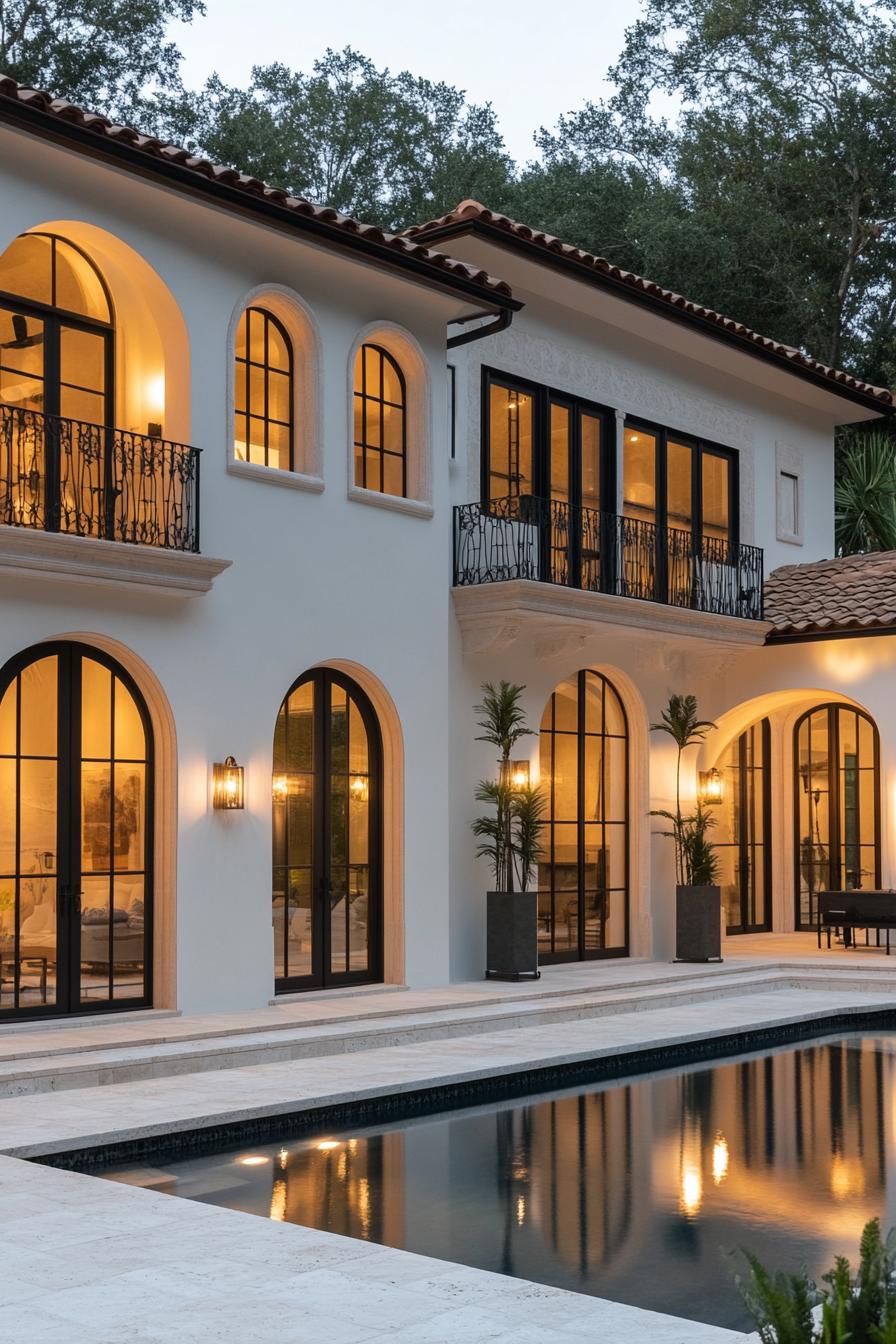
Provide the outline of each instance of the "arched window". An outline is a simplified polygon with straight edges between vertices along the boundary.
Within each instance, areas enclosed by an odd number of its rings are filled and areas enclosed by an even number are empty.
[[[0,674],[0,1016],[47,1015],[145,1006],[151,1001],[150,956],[152,941],[152,842],[153,758],[151,725],[145,705],[131,677],[105,653],[71,642],[42,645],[10,661]]]
[[[794,790],[796,925],[798,929],[815,929],[818,891],[881,887],[879,734],[873,720],[863,711],[844,704],[830,703],[814,707],[799,718],[794,728]]]
[[[291,341],[282,323],[269,310],[259,307],[248,307],[240,317],[236,333],[234,395],[234,452],[237,460],[289,471],[293,469],[294,415],[294,361]]]
[[[363,691],[351,679],[331,669],[316,669],[298,680],[281,705],[275,729],[273,769],[273,919],[275,934],[275,984],[278,992],[382,979],[382,775],[380,734],[375,712]]]
[[[90,260],[70,242],[50,234],[26,233],[15,239],[0,257],[0,407],[8,406],[105,426],[113,421],[113,313],[106,285]],[[42,462],[33,468],[42,472]]]
[[[357,351],[355,363],[354,398],[354,481],[356,486],[376,492],[399,497],[407,497],[407,401],[404,375],[394,357],[379,344],[363,344]]]
[[[545,963],[628,954],[628,874],[628,728],[623,704],[611,683],[598,672],[583,670],[559,685],[549,699],[543,715],[540,734],[540,776],[547,793],[546,823],[539,869],[539,958]]]

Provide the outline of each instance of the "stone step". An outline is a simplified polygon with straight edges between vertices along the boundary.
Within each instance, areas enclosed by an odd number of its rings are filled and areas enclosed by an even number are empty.
[[[887,970],[869,967],[749,966],[733,964],[671,976],[633,977],[627,982],[593,990],[485,996],[473,1004],[434,998],[431,1007],[384,1008],[384,994],[377,1003],[314,1005],[305,1019],[235,1030],[205,1028],[176,1035],[162,1033],[150,1041],[111,1036],[107,1045],[40,1052],[38,1037],[32,1037],[24,1051],[0,1057],[0,1097],[20,1096],[296,1060],[313,1059],[430,1040],[465,1037],[675,1006],[737,995],[769,993],[782,988],[829,987],[896,994],[896,977]],[[415,998],[411,994],[392,996],[397,1000]]]

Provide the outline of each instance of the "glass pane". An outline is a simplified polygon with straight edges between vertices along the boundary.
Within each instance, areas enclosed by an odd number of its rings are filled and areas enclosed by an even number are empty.
[[[111,316],[102,284],[97,273],[89,261],[76,249],[60,238],[56,242],[56,283],[55,306],[104,322],[111,322]]]
[[[363,390],[363,372],[366,347],[362,346],[358,351],[355,358],[355,368],[354,389],[356,394],[360,395]]]
[[[290,870],[288,876],[287,960],[289,977],[310,976],[312,969],[312,920],[311,873],[308,868]]]
[[[581,487],[583,507],[600,510],[600,468],[601,446],[601,422],[598,417],[583,413],[580,420],[581,448]]]
[[[283,334],[275,322],[269,320],[268,329],[268,362],[270,367],[287,371],[290,367],[288,346]]]
[[[113,947],[113,997],[117,999],[142,998],[144,991],[145,926],[144,886],[142,878],[115,878],[113,889],[113,921],[112,925]]]
[[[404,412],[394,407],[387,405],[383,409],[383,447],[388,451],[399,454],[404,454]]]
[[[264,366],[265,361],[265,338],[266,316],[262,310],[252,309],[247,313],[249,338],[248,351],[249,358],[253,363]]]
[[[106,383],[105,375],[106,339],[97,334],[63,326],[60,330],[60,378],[63,383],[98,392],[104,392]]]
[[[368,969],[369,957],[369,870],[365,865],[351,868],[349,875],[348,900],[348,941],[349,945],[348,968],[350,972],[363,972]]]
[[[693,450],[689,446],[669,441],[667,445],[667,520],[668,526],[691,531],[693,519],[692,498],[692,458]]]
[[[490,476],[490,495],[493,499],[534,493],[532,449],[533,411],[532,397],[519,390],[492,384],[490,388],[489,456]]]
[[[336,974],[341,974],[347,971],[349,966],[349,929],[350,911],[347,896],[347,885],[344,871],[336,871],[331,877],[329,898],[330,906],[331,971]]]
[[[567,407],[552,402],[550,409],[550,450],[551,454],[550,477],[550,499],[569,503],[569,470],[570,448],[569,443],[570,421],[570,413]]]
[[[334,880],[339,880],[339,871],[344,868],[348,861],[348,798],[347,777],[334,774],[331,780],[330,813],[330,859]]]
[[[586,733],[600,733],[603,729],[603,713],[602,709],[603,687],[603,679],[590,673],[585,673],[585,703],[584,708]]]
[[[364,418],[363,435],[365,444],[369,447],[381,447],[381,430],[380,419],[382,407],[380,402],[369,397],[364,400]]]
[[[82,1003],[104,1000],[110,998],[110,957],[115,917],[112,913],[112,895],[109,877],[82,877],[82,908],[80,928],[80,961],[81,965],[80,990]]]
[[[574,677],[558,685],[554,693],[555,719],[555,727],[557,731],[565,730],[575,732],[578,727],[578,678]]]
[[[606,806],[605,791],[606,785],[604,759],[604,740],[597,736],[587,736],[584,743],[585,760],[584,791],[584,817],[591,819],[601,819],[605,814]]]
[[[656,514],[656,436],[642,430],[627,427],[624,432],[623,507],[625,516],[654,522]]]
[[[402,457],[389,454],[385,454],[382,462],[383,476],[382,492],[386,494],[398,497],[404,496],[404,461]]]
[[[346,773],[348,768],[347,753],[347,699],[345,690],[339,684],[332,684],[331,688],[330,755],[332,772]]]
[[[293,867],[311,866],[313,854],[312,848],[313,834],[313,779],[309,775],[290,778],[287,805],[287,863]]]
[[[105,666],[91,659],[84,658],[82,664],[82,755],[86,758],[109,759],[111,752],[112,675]]]
[[[290,470],[290,433],[289,426],[271,422],[268,427],[268,442],[267,465],[282,470]]]
[[[624,736],[626,732],[626,726],[625,717],[621,702],[612,685],[608,682],[606,688],[604,704],[605,720],[605,732],[615,735]]]
[[[574,820],[578,815],[578,739],[576,735],[568,734],[557,734],[554,743],[554,817],[560,820]]]
[[[0,308],[0,366],[4,371],[0,383],[3,399],[14,405],[22,399],[16,388],[16,379],[11,375],[16,372],[40,378],[44,375],[45,342],[44,323],[36,317],[5,308]]]
[[[288,425],[291,418],[290,391],[290,381],[289,374],[271,371],[268,374],[268,415],[273,419]]]
[[[264,421],[252,415],[249,419],[249,437],[248,460],[255,463],[265,464],[266,460],[265,437],[265,426]]]
[[[362,716],[354,700],[349,698],[349,772],[354,773],[367,773],[369,765],[367,731]]]
[[[11,758],[0,758],[0,876],[13,876],[17,870],[16,825],[16,761]],[[8,908],[8,892],[5,898],[3,894],[5,889],[0,882],[0,930],[4,929],[3,912]]]
[[[237,358],[245,359],[247,347],[247,312],[241,314],[238,324],[235,342],[235,354]]]
[[[290,695],[287,708],[286,757],[286,768],[291,771],[307,772],[312,770],[313,748],[313,725],[314,683],[309,681],[304,683]]]
[[[0,699],[0,755],[14,755],[17,749],[16,744],[16,718],[17,696],[17,682],[15,677]]]
[[[133,763],[115,763],[114,776],[114,866],[117,871],[142,871],[144,867],[145,805],[145,765]]]
[[[727,541],[730,537],[730,479],[729,458],[704,451],[702,455],[702,523],[704,536]]]
[[[52,305],[52,272],[51,239],[28,233],[14,240],[0,257],[0,289],[48,305]]]
[[[88,872],[108,872],[111,868],[111,767],[105,764],[93,763],[83,763],[81,769],[82,811],[81,841],[82,869]]]
[[[30,664],[23,670],[20,677],[21,709],[21,748],[23,755],[55,756],[57,736],[57,657],[51,656]]]
[[[40,873],[56,870],[57,832],[57,765],[55,761],[41,760],[22,760],[20,764],[20,835],[19,864],[21,873]]]
[[[404,396],[399,376],[396,367],[388,357],[383,358],[383,399],[401,407],[404,403]]]
[[[20,882],[19,1008],[54,1004],[56,996],[57,932],[56,904],[57,898],[57,884],[54,877],[44,876]]]
[[[262,417],[265,413],[265,370],[250,364],[249,371],[249,410],[252,415]]]
[[[116,678],[115,685],[115,756],[117,760],[144,760],[146,753],[145,732],[139,710],[130,692],[120,679]]]
[[[64,418],[91,424],[103,424],[106,418],[105,411],[105,399],[103,395],[61,385],[59,390],[60,406],[60,415]]]

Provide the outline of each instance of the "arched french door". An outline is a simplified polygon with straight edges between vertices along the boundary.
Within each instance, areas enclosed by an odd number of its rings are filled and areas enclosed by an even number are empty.
[[[881,887],[880,753],[878,729],[866,712],[848,705],[833,703],[816,706],[799,717],[794,729],[794,795],[796,928],[815,929],[817,914],[818,891]]]
[[[544,963],[627,955],[629,948],[628,724],[622,702],[609,680],[596,671],[584,670],[560,684],[551,695],[543,715],[540,734],[540,776],[547,793],[546,821],[539,872],[538,917],[539,960]]]
[[[324,667],[307,673],[295,683],[281,705],[275,729],[273,771],[273,916],[275,947],[275,981],[277,992],[377,981],[382,979],[382,756],[379,727],[368,697],[349,677]]]
[[[770,723],[766,717],[749,727],[729,744],[715,765],[721,776],[722,797],[715,813],[715,825],[710,837],[719,861],[719,879],[726,916],[726,932],[730,935],[771,930],[771,804],[770,781]]]
[[[8,662],[0,674],[0,1017],[54,1015],[145,1006],[151,1002],[153,750],[151,726],[145,704],[133,680],[114,660],[98,650],[70,641],[36,646]]]

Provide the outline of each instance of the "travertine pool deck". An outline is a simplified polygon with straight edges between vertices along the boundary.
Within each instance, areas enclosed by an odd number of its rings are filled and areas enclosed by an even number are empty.
[[[22,1158],[408,1092],[842,1015],[896,1010],[896,960],[862,953],[804,957],[748,955],[745,950],[720,968],[688,968],[648,962],[552,969],[537,986],[453,986],[450,990],[326,996],[248,1014],[97,1022],[0,1033],[0,1072],[34,1066],[52,1083],[53,1059],[63,1071],[74,1057],[94,1061],[80,1077],[51,1090],[0,1097],[0,1339],[65,1344],[203,1344],[215,1340],[236,1344],[337,1344],[387,1339],[416,1344],[589,1340],[593,1344],[735,1344],[732,1332],[307,1229],[27,1162]],[[163,1073],[116,1082],[100,1075],[112,1055],[126,1068],[128,1051],[137,1070],[160,1067]],[[313,1048],[313,1052],[283,1059],[270,1054],[288,1038],[289,1050]],[[351,1048],[351,1030],[368,1033],[362,1048]],[[209,1063],[209,1042],[222,1050],[217,1066]],[[186,1049],[175,1061],[163,1052]],[[249,1038],[252,1054],[238,1053]],[[190,1052],[200,1050],[199,1072]]]

